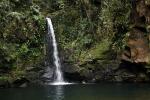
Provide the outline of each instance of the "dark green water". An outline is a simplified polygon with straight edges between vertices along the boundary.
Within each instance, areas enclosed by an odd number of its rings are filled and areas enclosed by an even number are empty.
[[[74,85],[58,86],[53,86],[37,87],[19,88],[4,89],[0,89],[0,100],[150,100],[150,84],[108,84],[102,83],[104,84],[91,84],[87,85],[79,84]]]

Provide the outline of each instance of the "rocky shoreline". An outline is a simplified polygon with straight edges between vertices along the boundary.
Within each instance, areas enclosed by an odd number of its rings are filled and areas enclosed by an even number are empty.
[[[150,75],[146,72],[147,70],[140,64],[136,64],[125,61],[122,61],[121,63],[117,61],[110,61],[104,64],[104,61],[103,64],[96,64],[94,60],[94,65],[92,61],[88,62],[86,62],[90,65],[84,65],[85,66],[89,66],[93,65],[95,66],[99,66],[101,67],[96,67],[96,69],[91,69],[90,67],[86,69],[82,70],[79,70],[79,68],[74,66],[74,67],[68,64],[64,64],[65,66],[63,69],[64,73],[64,77],[68,82],[81,83],[98,83],[102,82],[125,83],[129,82],[134,83],[149,83],[150,81]],[[32,84],[46,85],[47,82],[49,82],[49,78],[48,80],[43,78],[42,74],[44,73],[44,69],[42,69],[38,71],[39,72],[35,71],[30,72],[27,74],[31,75],[35,73],[38,74],[40,73],[42,77],[37,77],[35,74],[35,77],[31,79],[31,77],[26,77],[15,80],[12,82],[11,83],[7,81],[0,81],[0,88],[4,88],[19,87],[21,88],[30,86]],[[97,61],[96,61],[97,63],[99,62]],[[79,65],[82,66],[84,66],[83,65]],[[52,69],[51,71],[53,71]],[[53,78],[52,76],[51,78]]]

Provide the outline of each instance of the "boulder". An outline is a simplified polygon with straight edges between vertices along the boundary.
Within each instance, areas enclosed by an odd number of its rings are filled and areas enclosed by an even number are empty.
[[[149,42],[150,40],[148,39],[149,37],[148,32],[149,34],[149,28],[147,27],[145,27],[145,25],[150,23],[150,13],[149,15],[150,10],[145,3],[147,1],[145,0],[138,0],[136,1],[134,0],[134,6],[132,12],[133,16],[132,14],[132,20],[135,20],[131,23],[134,25],[131,29],[127,38],[126,44],[127,43],[126,47],[122,55],[122,60],[128,61],[134,63],[144,63],[146,64],[150,62],[150,53]]]
[[[6,88],[10,86],[8,81],[6,80],[0,80],[0,88]]]
[[[29,80],[28,80],[25,78],[21,78],[19,79],[18,79],[12,82],[12,87],[27,87],[28,86]]]

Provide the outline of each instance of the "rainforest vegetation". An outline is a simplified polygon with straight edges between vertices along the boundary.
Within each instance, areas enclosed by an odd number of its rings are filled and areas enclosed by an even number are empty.
[[[42,77],[46,67],[45,62],[47,58],[47,44],[46,40],[47,28],[46,17],[50,17],[53,23],[58,44],[64,75],[67,80],[77,81],[98,82],[103,80],[108,81],[115,81],[120,82],[124,81],[137,82],[146,82],[150,81],[149,69],[150,67],[149,53],[150,25],[150,0],[0,0],[0,86],[13,86],[20,85],[25,82],[30,83],[42,83],[44,79]]]

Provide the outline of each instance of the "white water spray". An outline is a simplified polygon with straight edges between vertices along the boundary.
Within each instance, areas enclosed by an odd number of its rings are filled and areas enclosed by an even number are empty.
[[[60,61],[58,55],[57,43],[56,40],[53,27],[52,22],[50,18],[45,18],[47,19],[48,27],[48,35],[52,37],[53,50],[54,64],[56,68],[55,72],[56,78],[54,81],[56,83],[60,83],[64,82],[61,70],[61,66]]]
[[[48,36],[52,37],[53,51],[54,64],[56,68],[55,73],[56,78],[55,78],[53,83],[51,84],[54,85],[63,85],[68,84],[70,83],[66,83],[63,78],[63,73],[62,75],[60,60],[58,54],[57,44],[55,36],[53,27],[52,22],[50,18],[46,18],[48,25]]]

